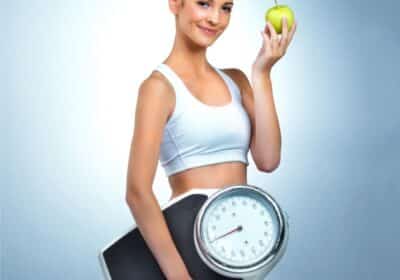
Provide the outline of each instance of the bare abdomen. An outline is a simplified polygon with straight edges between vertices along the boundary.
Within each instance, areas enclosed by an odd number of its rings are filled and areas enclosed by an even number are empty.
[[[170,199],[172,199],[188,191],[193,188],[220,188],[231,185],[242,184],[247,184],[247,166],[241,162],[224,162],[205,166],[201,166],[189,169],[172,175],[168,178],[172,191],[172,195]]]

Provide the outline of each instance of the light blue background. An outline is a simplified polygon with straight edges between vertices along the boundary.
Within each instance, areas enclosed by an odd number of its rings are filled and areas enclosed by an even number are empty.
[[[173,19],[168,10],[167,1],[102,1],[98,0],[33,1],[2,1],[0,11],[1,33],[1,118],[3,131],[1,139],[1,279],[103,279],[97,257],[101,249],[131,226],[133,219],[124,201],[126,168],[138,85],[169,52],[174,34]],[[398,216],[400,199],[400,137],[399,94],[400,36],[398,20],[399,2],[386,0],[378,2],[356,0],[342,1],[291,1],[283,2],[293,7],[298,21],[298,30],[284,58],[275,65],[272,74],[274,95],[281,125],[283,145],[281,166],[271,174],[258,172],[252,162],[248,170],[250,184],[261,186],[271,193],[290,216],[290,241],[287,253],[281,262],[270,274],[269,279],[398,279],[400,220]],[[261,44],[259,32],[263,26],[263,13],[274,1],[236,0],[231,26],[209,51],[209,61],[220,67],[239,67],[250,76],[250,66]],[[154,187],[161,204],[166,202],[170,194],[163,170],[158,166]]]

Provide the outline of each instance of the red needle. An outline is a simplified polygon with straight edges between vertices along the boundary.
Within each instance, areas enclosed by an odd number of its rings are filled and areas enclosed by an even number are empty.
[[[242,230],[242,226],[240,225],[238,226],[232,230],[218,237],[211,241],[209,242],[211,243],[219,239],[232,233],[237,231],[241,231]]]

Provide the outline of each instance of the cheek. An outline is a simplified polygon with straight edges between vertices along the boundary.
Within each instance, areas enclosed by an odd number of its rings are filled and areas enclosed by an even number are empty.
[[[185,7],[188,9],[185,12],[185,21],[200,22],[208,19],[208,11],[195,5],[189,7]],[[224,23],[226,26],[229,22],[230,18],[230,14],[224,14],[224,12],[221,12],[219,21],[221,22],[219,23]]]
[[[203,20],[207,18],[207,11],[203,9],[196,8],[192,8],[188,13],[188,17],[189,17],[191,21],[199,21]]]
[[[230,21],[231,15],[229,14],[223,14],[221,17],[221,22],[222,22],[226,25],[228,25]]]

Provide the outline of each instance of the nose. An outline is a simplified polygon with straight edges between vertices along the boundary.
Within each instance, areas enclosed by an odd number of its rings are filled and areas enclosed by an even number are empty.
[[[219,10],[217,9],[213,9],[210,13],[208,19],[208,20],[211,24],[215,25],[219,23]]]

